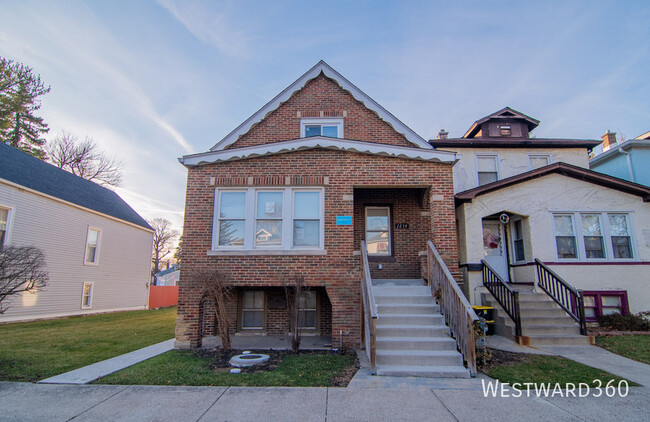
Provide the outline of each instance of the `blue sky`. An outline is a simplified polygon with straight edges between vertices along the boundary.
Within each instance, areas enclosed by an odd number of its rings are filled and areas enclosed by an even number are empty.
[[[0,54],[31,66],[53,90],[43,98],[41,113],[51,127],[49,139],[62,130],[94,138],[103,149],[124,162],[124,186],[117,191],[145,218],[166,217],[181,229],[187,172],[176,160],[185,153],[205,151],[322,58],[426,139],[434,137],[443,127],[459,138],[472,122],[507,105],[542,121],[534,133],[537,137],[599,138],[608,129],[631,138],[650,130],[650,5],[645,1],[546,1],[542,2],[438,1],[189,1],[3,1],[0,10]]]

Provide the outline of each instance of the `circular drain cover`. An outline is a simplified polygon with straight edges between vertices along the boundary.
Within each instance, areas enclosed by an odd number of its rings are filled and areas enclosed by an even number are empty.
[[[248,367],[268,361],[271,358],[267,355],[261,354],[243,354],[237,355],[232,357],[229,362],[231,366],[238,367]]]

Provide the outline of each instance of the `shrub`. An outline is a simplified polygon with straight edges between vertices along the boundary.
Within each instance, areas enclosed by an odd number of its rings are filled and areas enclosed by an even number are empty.
[[[610,328],[614,330],[627,331],[650,331],[650,322],[643,317],[642,312],[636,315],[630,314],[626,315],[614,314],[606,315],[599,317],[599,323],[601,327]]]

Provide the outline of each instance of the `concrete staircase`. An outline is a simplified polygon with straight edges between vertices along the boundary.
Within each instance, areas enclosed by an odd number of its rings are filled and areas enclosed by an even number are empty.
[[[426,286],[423,279],[373,279],[373,292],[378,308],[378,318],[376,326],[376,366],[378,375],[401,376],[469,378],[471,373],[463,366],[463,356],[457,351],[455,340],[450,337],[442,315],[431,294],[430,287]]]
[[[511,286],[519,292],[519,298],[522,327],[522,339],[519,339],[520,343],[532,346],[568,345],[586,345],[593,344],[593,337],[581,335],[579,325],[543,291],[535,291],[533,286]],[[494,297],[488,291],[481,294],[483,304],[494,307],[496,312],[495,319],[496,325],[495,329],[496,333],[516,340],[514,323],[500,306]]]

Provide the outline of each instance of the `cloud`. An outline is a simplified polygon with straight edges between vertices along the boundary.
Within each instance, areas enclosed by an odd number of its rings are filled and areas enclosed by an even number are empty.
[[[250,55],[249,38],[245,32],[231,24],[233,17],[223,11],[219,12],[213,9],[217,3],[208,4],[201,2],[194,3],[180,2],[173,0],[157,0],[158,4],[166,10],[200,41],[212,46],[224,54],[244,59]],[[223,2],[219,2],[218,6],[222,11],[224,7]]]

